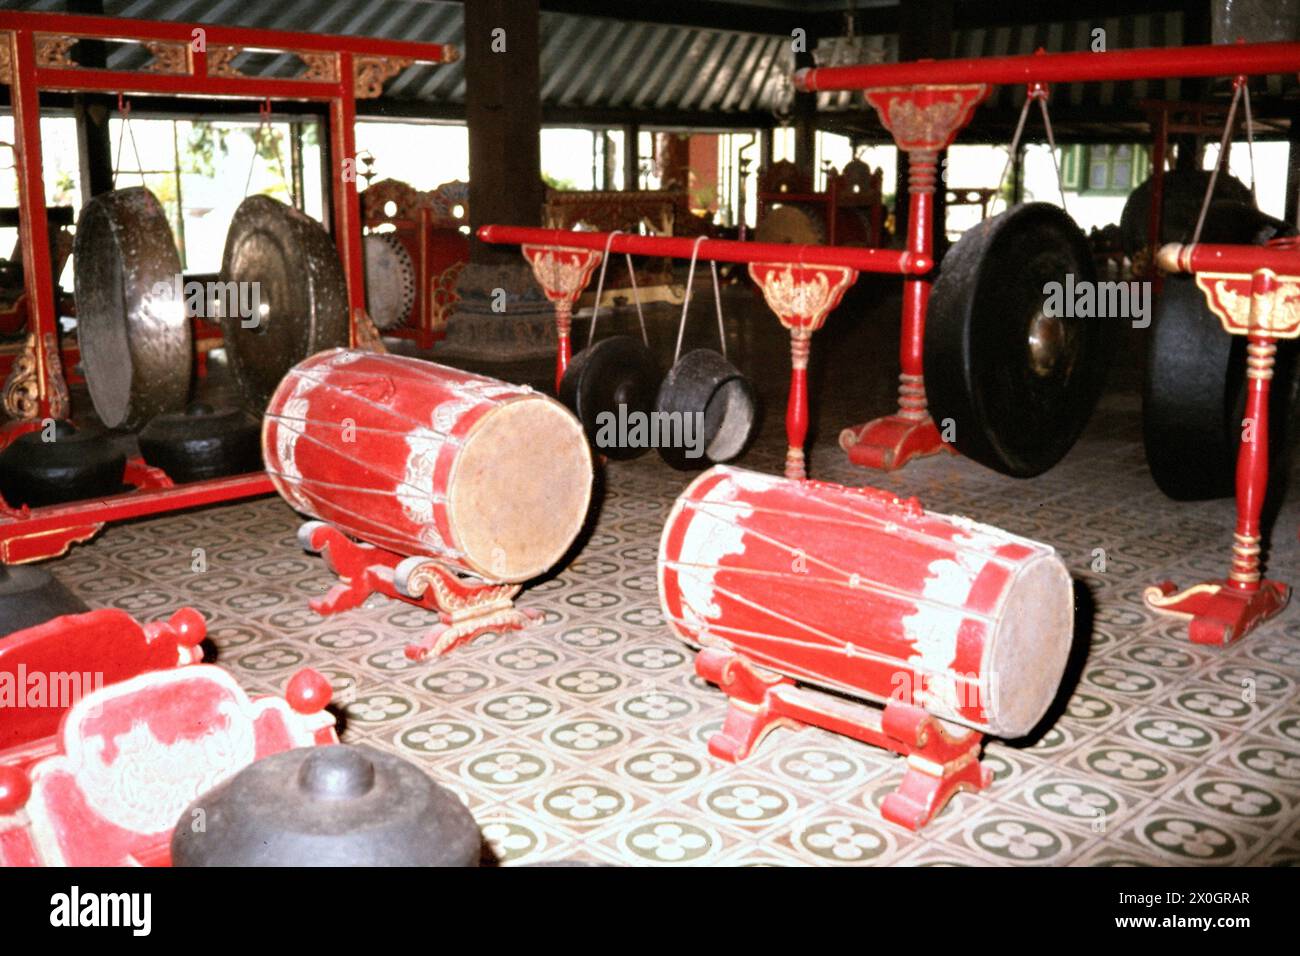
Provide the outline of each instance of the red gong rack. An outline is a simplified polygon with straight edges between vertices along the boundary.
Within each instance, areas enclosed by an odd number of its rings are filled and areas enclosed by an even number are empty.
[[[993,84],[1020,83],[1035,87],[1054,82],[1116,81],[1184,77],[1238,76],[1300,72],[1300,43],[1236,44],[1098,52],[1044,53],[974,59],[927,60],[910,63],[811,68],[797,71],[794,85],[803,92],[861,90],[909,160],[909,212],[908,249],[929,254],[937,153],[951,143]],[[922,351],[930,278],[918,275],[905,282],[899,412],[846,430],[840,441],[854,463],[886,470],[898,468],[914,457],[936,453],[945,447],[927,410],[923,374]]]
[[[934,267],[929,250],[919,251],[765,243],[666,237],[487,225],[480,228],[477,236],[487,243],[518,244],[548,298],[555,306],[558,345],[556,369],[557,390],[572,355],[569,334],[573,306],[606,252],[688,259],[692,257],[745,264],[768,304],[791,334],[792,375],[786,418],[787,442],[785,477],[807,478],[804,449],[809,421],[806,373],[812,336],[862,272],[886,273],[917,277]]]
[[[0,83],[8,86],[15,120],[15,159],[20,201],[20,231],[27,300],[30,305],[28,338],[3,387],[3,406],[12,420],[0,434],[0,446],[47,418],[65,418],[68,413],[68,394],[61,367],[46,214],[40,135],[40,91],[91,92],[320,103],[329,105],[332,229],[347,280],[352,345],[364,338],[365,300],[360,211],[356,185],[355,100],[380,96],[384,82],[414,63],[447,63],[459,57],[454,46],[291,32],[62,14],[0,12]],[[137,492],[33,509],[0,508],[0,562],[33,561],[61,555],[72,542],[87,540],[107,522],[271,493],[271,482],[261,472],[174,487],[161,473],[136,466]],[[82,38],[136,44],[151,53],[151,60],[135,70],[85,68],[72,61],[68,51]],[[233,61],[243,52],[292,54],[305,65],[294,77],[260,77],[243,74]]]
[[[797,71],[794,85],[803,91],[862,90],[901,149],[908,152],[912,179],[910,249],[927,249],[935,152],[949,143],[993,84],[1026,83],[1032,90],[1053,82],[1118,81],[1183,77],[1235,77],[1300,71],[1300,43],[1281,42],[1099,52],[1045,53],[975,59],[929,60],[912,63],[816,68]],[[1252,438],[1241,442],[1237,470],[1237,522],[1229,577],[1199,584],[1180,592],[1168,581],[1146,590],[1148,606],[1188,621],[1190,639],[1196,643],[1229,644],[1283,608],[1291,594],[1288,585],[1261,578],[1259,522],[1267,480],[1267,399],[1276,339],[1300,336],[1300,269],[1295,250],[1220,246],[1167,246],[1157,258],[1165,270],[1194,272],[1209,307],[1220,319],[1226,332],[1247,337],[1248,419],[1256,424]],[[891,456],[887,448],[910,404],[925,409],[921,357],[929,279],[910,278],[903,319],[903,400],[898,415],[864,424],[841,440],[853,461],[874,467],[897,468],[913,455],[934,453],[942,447],[929,415],[909,436],[908,454]],[[1153,198],[1153,209],[1161,206],[1158,192]],[[922,189],[915,190],[919,170]]]

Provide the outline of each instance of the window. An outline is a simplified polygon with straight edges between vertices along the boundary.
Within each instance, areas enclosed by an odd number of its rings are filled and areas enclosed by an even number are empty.
[[[1145,151],[1139,147],[1127,144],[1093,145],[1083,148],[1081,192],[1128,194],[1136,185],[1140,177],[1146,174]]]

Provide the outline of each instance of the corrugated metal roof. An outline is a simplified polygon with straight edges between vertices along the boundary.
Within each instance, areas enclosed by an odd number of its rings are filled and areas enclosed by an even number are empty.
[[[543,109],[679,112],[686,115],[775,112],[788,105],[793,57],[788,36],[623,20],[543,11],[540,24]],[[246,0],[104,0],[105,13],[114,16],[379,37],[463,45],[463,4],[445,0],[290,0],[251,3]],[[1093,28],[1104,28],[1109,49],[1181,45],[1183,38],[1183,13],[1158,12],[1091,20],[1051,20],[1036,24],[959,30],[953,34],[952,55],[963,57],[1090,49]],[[1058,85],[1051,102],[1078,108],[1133,106],[1142,98],[1180,99],[1185,87],[1179,80]],[[465,102],[464,63],[410,68],[387,84],[387,98],[451,106]],[[897,36],[880,33],[822,39],[814,55],[819,65],[897,61]],[[818,109],[835,113],[865,109],[860,92],[819,93]],[[290,57],[237,60],[245,72],[283,75],[299,68]],[[995,91],[988,105],[1013,110],[1023,102],[1024,89],[1007,85]],[[1,7],[62,12],[65,0],[0,0]],[[139,48],[125,47],[110,52],[109,66],[136,67],[146,57]],[[1276,95],[1295,87],[1294,77],[1269,77],[1266,92]]]
[[[541,65],[543,106],[556,107],[732,113],[770,110],[781,93],[781,80],[794,67],[788,37],[647,23],[545,12],[541,13]],[[113,16],[364,36],[463,45],[463,4],[441,0],[298,0],[250,3],[239,0],[106,0],[105,14]],[[460,105],[466,96],[463,61],[447,65],[410,67],[386,86],[386,97]],[[271,62],[236,61],[247,72],[267,75],[293,68],[291,59],[281,58]],[[138,66],[145,56],[137,47],[112,50],[108,66],[122,68]],[[66,8],[63,0],[30,0],[0,6],[60,12]]]

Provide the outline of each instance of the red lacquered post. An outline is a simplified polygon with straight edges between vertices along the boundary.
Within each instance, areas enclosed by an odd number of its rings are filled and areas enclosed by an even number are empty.
[[[938,152],[949,145],[988,92],[986,85],[953,87],[917,87],[867,90],[866,97],[909,159],[909,211],[908,252],[928,261],[932,258],[933,197],[936,185]],[[897,413],[842,431],[839,442],[854,463],[887,471],[901,467],[913,458],[934,454],[946,447],[928,411],[923,376],[923,351],[926,311],[932,282],[927,276],[911,275],[904,280],[901,339],[899,400]]]
[[[1247,336],[1247,399],[1236,473],[1237,520],[1233,540],[1231,568],[1227,579],[1200,583],[1180,592],[1168,580],[1145,590],[1145,602],[1154,610],[1188,620],[1190,641],[1197,643],[1228,645],[1283,609],[1291,595],[1289,585],[1261,578],[1261,516],[1267,492],[1269,435],[1268,407],[1277,338],[1293,338],[1297,335],[1295,302],[1286,299],[1294,294],[1296,278],[1280,276],[1263,266],[1248,274],[1206,271],[1206,267],[1247,256],[1244,247],[1167,246],[1161,250],[1158,263],[1168,271],[1195,271],[1210,310],[1219,317],[1227,333]]]

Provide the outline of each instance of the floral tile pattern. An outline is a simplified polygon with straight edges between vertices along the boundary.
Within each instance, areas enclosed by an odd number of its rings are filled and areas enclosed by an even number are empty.
[[[1082,440],[1061,465],[1036,480],[1010,480],[955,456],[930,457],[891,475],[854,468],[835,444],[839,428],[890,410],[895,372],[887,332],[850,329],[842,316],[840,340],[814,338],[814,477],[918,496],[931,510],[963,514],[1056,545],[1080,584],[1080,667],[1066,679],[1051,726],[1030,741],[988,741],[984,756],[996,779],[986,792],[959,795],[923,832],[914,834],[881,819],[878,804],[902,778],[903,762],[891,754],[817,729],[776,729],[738,766],[719,762],[706,749],[725,714],[725,697],[693,674],[693,654],[663,624],[655,588],[655,559],[662,522],[690,476],[670,469],[653,456],[607,464],[598,520],[576,559],[522,592],[519,601],[545,615],[525,632],[486,636],[439,659],[411,662],[402,647],[436,622],[431,614],[381,597],[336,617],[318,618],[306,605],[333,583],[322,561],[295,543],[300,518],[276,497],[112,527],[50,567],[92,606],[117,606],[150,621],[188,603],[205,614],[216,659],[252,693],[279,692],[295,669],[311,665],[329,677],[345,741],[365,743],[414,761],[467,802],[498,859],[509,864],[571,859],[632,865],[1279,865],[1300,863],[1300,611],[1293,607],[1231,648],[1191,646],[1181,624],[1146,610],[1141,589],[1164,578],[1185,584],[1224,573],[1233,522],[1232,502],[1172,503],[1154,488],[1143,458],[1139,399],[1122,380],[1103,400]],[[737,365],[786,369],[786,341],[762,308],[742,302],[737,308],[753,329],[731,328]],[[768,409],[762,432],[739,465],[779,473],[784,453],[782,374],[756,382]],[[1270,577],[1300,580],[1300,505],[1287,501],[1277,521],[1269,555]],[[880,329],[896,323],[897,299],[877,307]],[[656,325],[657,339],[671,338],[677,324],[673,316]]]

